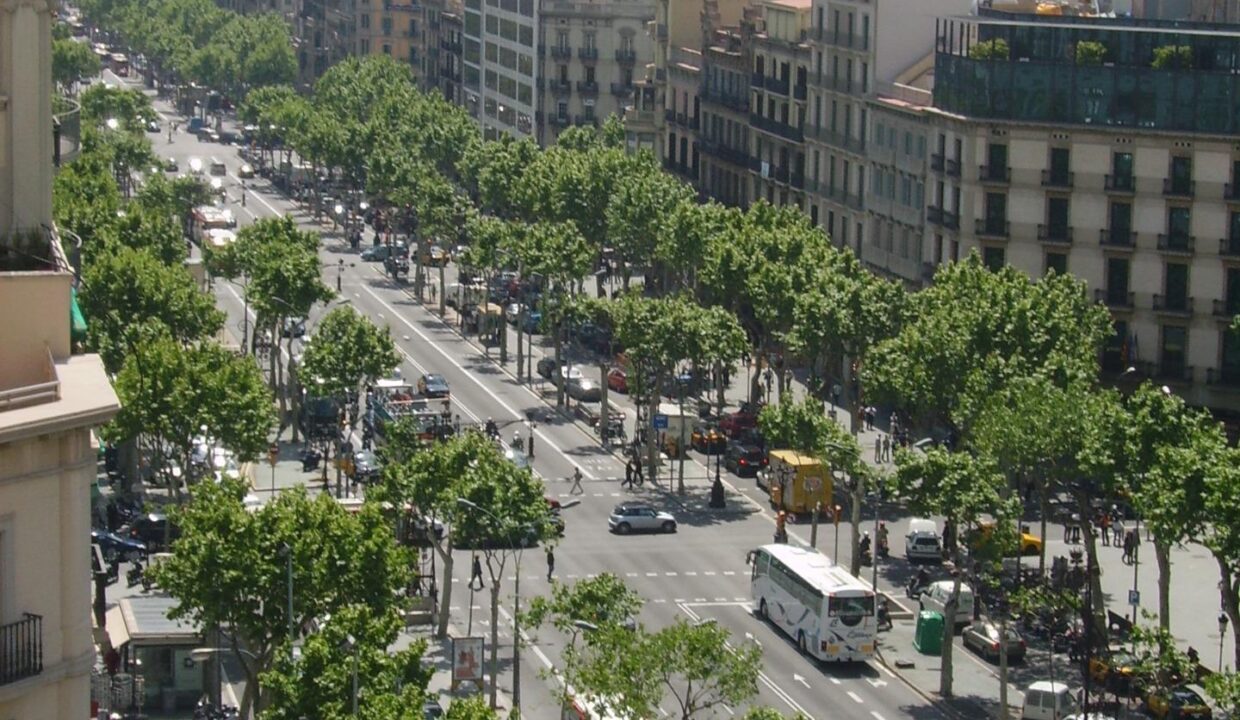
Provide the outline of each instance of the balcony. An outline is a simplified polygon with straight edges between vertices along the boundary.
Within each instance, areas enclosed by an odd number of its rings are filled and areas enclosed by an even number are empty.
[[[975,236],[985,239],[1002,239],[1006,240],[1010,234],[1010,222],[1004,221],[990,221],[980,218],[975,220]]]
[[[711,88],[704,84],[699,89],[699,96],[704,103],[717,103],[734,111],[747,114],[749,111],[749,99],[748,95],[736,95],[727,93],[717,89]]]
[[[80,107],[77,101],[58,95],[53,97],[53,136],[54,140],[53,149],[53,163],[57,168],[66,163],[71,162],[79,156],[81,143],[80,118]]]
[[[585,95],[596,96],[598,93],[598,83],[593,81],[577,81],[576,86],[578,93]]]
[[[596,61],[599,56],[599,50],[595,47],[583,47],[578,49],[578,57],[584,61]]]
[[[1181,316],[1188,316],[1192,315],[1194,306],[1194,298],[1190,296],[1166,296],[1158,294],[1153,294],[1153,310],[1160,313]]]
[[[1154,378],[1172,383],[1177,383],[1190,384],[1194,381],[1195,369],[1193,366],[1188,366],[1181,363],[1161,363],[1155,368]]]
[[[703,138],[700,144],[701,151],[706,154],[710,155],[743,168],[749,166],[749,157],[747,151],[735,149],[727,145],[711,139]]]
[[[1005,184],[1010,182],[1010,167],[1006,166],[995,166],[981,165],[979,168],[979,181],[983,183],[990,183]]]
[[[1170,198],[1192,199],[1195,194],[1195,181],[1185,180],[1175,180],[1171,178],[1164,178],[1163,183],[1163,196]]]
[[[865,142],[864,138],[855,137],[842,133],[832,131],[826,128],[816,127],[811,125],[806,128],[805,133],[819,142],[849,151],[859,155],[865,152]]]
[[[462,44],[458,41],[450,39],[441,39],[440,44],[441,49],[454,54],[462,52]]]
[[[785,139],[791,142],[800,143],[804,141],[804,134],[801,128],[792,126],[779,121],[770,119],[756,113],[750,113],[750,123],[752,126]]]
[[[1240,302],[1229,302],[1225,300],[1214,299],[1212,303],[1213,314],[1217,317],[1229,319],[1240,313]]]
[[[1132,250],[1136,247],[1136,233],[1119,229],[1100,229],[1100,245],[1109,248]]]
[[[24,613],[22,620],[0,626],[0,685],[5,685],[38,675],[43,671],[42,616]]]
[[[823,31],[816,37],[823,43],[840,48],[856,50],[865,50],[868,44],[865,36],[856,34],[829,32]]]
[[[803,101],[807,99],[807,86],[803,84],[799,84],[793,87],[793,95],[794,99]]]
[[[1041,183],[1043,187],[1051,188],[1070,189],[1074,186],[1074,173],[1070,172],[1062,171],[1043,170],[1041,174]]]
[[[574,117],[574,124],[580,126],[592,126],[597,127],[599,121],[597,116],[592,114],[580,114],[575,116]]]
[[[946,211],[943,207],[931,206],[927,210],[927,220],[931,223],[952,230],[959,230],[959,214],[950,211]]]
[[[1219,246],[1218,255],[1225,257],[1240,257],[1240,237],[1224,238],[1219,240]]]
[[[572,55],[571,47],[558,45],[554,45],[549,48],[550,56],[552,59],[566,60],[570,59]]]
[[[624,98],[629,97],[633,94],[634,89],[632,85],[628,85],[621,83],[610,83],[610,90],[613,95]]]
[[[570,124],[570,117],[566,115],[553,114],[548,117],[548,123],[554,127],[564,127]]]
[[[751,76],[751,87],[758,88],[764,88],[764,83],[765,76],[763,73],[755,72]]]
[[[1065,245],[1070,245],[1073,241],[1073,229],[1065,225],[1048,225],[1038,224],[1038,237],[1039,241],[1046,244]]]
[[[801,190],[805,190],[805,180],[803,172],[793,172],[790,177],[789,183],[795,188]]]
[[[790,81],[786,78],[779,78],[771,76],[764,76],[764,86],[766,90],[775,93],[786,96],[789,95]]]
[[[1104,187],[1107,192],[1121,194],[1131,194],[1135,193],[1135,179],[1131,174],[1127,175],[1108,175],[1104,176]]]
[[[1231,182],[1224,185],[1224,199],[1231,201],[1240,201],[1240,185],[1233,185]]]
[[[572,87],[572,82],[565,80],[548,80],[548,89],[554,94],[559,95],[567,94],[571,93]]]
[[[636,52],[632,49],[617,49],[615,52],[615,60],[620,63],[629,64],[635,63],[636,59]]]
[[[1240,386],[1240,368],[1228,367],[1222,367],[1218,368],[1207,368],[1206,373],[1206,384],[1235,387]]]
[[[1177,233],[1167,235],[1159,234],[1157,241],[1157,249],[1161,252],[1172,254],[1177,254],[1190,255],[1194,252],[1195,244],[1195,237],[1190,235]]]
[[[1133,292],[1109,291],[1098,287],[1095,291],[1095,302],[1103,304],[1114,310],[1132,310],[1135,304],[1135,296]]]

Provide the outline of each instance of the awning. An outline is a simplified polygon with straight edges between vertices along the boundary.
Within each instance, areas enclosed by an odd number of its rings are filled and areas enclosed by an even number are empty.
[[[122,610],[118,605],[108,610],[105,617],[105,628],[112,648],[118,649],[128,643],[130,638],[123,615]]]
[[[78,294],[76,288],[71,288],[71,306],[70,310],[71,318],[71,340],[74,342],[85,342],[87,331],[86,319],[81,310],[78,299]]]

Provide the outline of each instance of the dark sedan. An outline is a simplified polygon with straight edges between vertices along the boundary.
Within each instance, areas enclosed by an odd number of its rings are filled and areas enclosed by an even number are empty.
[[[166,515],[161,513],[148,513],[134,519],[130,524],[128,530],[128,538],[143,545],[149,550],[162,549],[168,544],[180,537],[180,529],[174,524],[169,527],[169,521]]]
[[[147,548],[145,544],[137,540],[119,535],[114,533],[96,529],[91,530],[91,543],[99,545],[106,561],[113,562],[117,560],[130,561],[145,556],[147,552]]]
[[[450,393],[449,384],[443,376],[438,374],[423,374],[418,381],[418,392],[425,397],[432,398],[444,398],[449,397]]]
[[[381,472],[381,465],[375,453],[369,450],[362,450],[354,453],[353,462],[353,481],[365,484],[374,482],[378,480]]]
[[[757,472],[766,467],[768,462],[766,453],[760,446],[745,444],[733,441],[728,446],[725,452],[723,460],[724,467],[740,477],[751,477],[756,476]]]

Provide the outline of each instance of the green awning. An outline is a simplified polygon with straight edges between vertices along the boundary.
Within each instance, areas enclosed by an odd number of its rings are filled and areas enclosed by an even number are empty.
[[[87,334],[87,326],[85,317],[81,310],[78,299],[78,294],[76,288],[71,288],[71,306],[70,310],[71,318],[71,340],[74,342],[84,342]]]

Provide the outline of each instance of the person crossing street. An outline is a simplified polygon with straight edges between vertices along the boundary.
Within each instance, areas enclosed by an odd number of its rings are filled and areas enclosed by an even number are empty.
[[[582,472],[579,466],[574,468],[574,473],[572,477],[573,484],[568,494],[584,494],[584,489],[581,484],[582,478],[583,477]]]
[[[555,559],[553,550],[549,545],[546,549],[547,575],[547,581],[551,582],[553,578],[555,563]]]
[[[479,591],[484,588],[484,583],[481,564],[479,557],[475,554],[472,561],[472,571],[469,585],[471,590]]]

